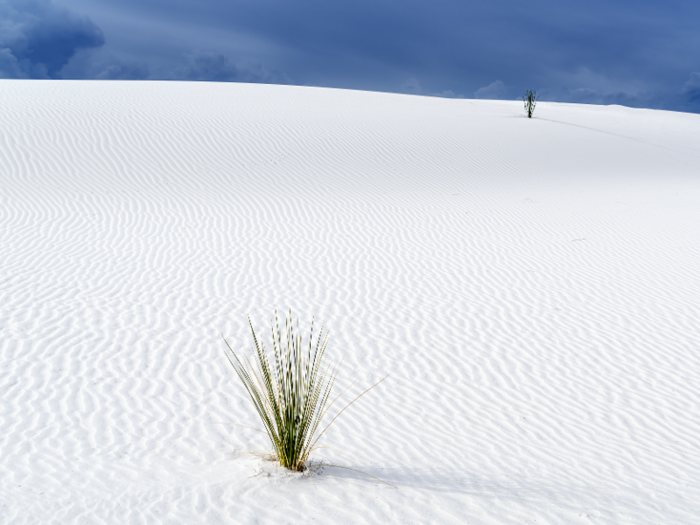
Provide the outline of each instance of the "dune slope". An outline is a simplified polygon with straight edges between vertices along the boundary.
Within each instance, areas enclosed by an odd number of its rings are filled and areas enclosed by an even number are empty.
[[[456,100],[288,86],[163,82],[3,81],[0,89],[0,523],[374,523],[499,524],[522,523],[692,523],[700,514],[700,115],[541,102],[529,121],[519,102]],[[323,440],[349,453],[320,449],[314,457],[377,475],[397,489],[351,471],[326,467],[312,478],[289,476],[245,451],[267,451],[266,436],[230,423],[258,426],[255,414],[224,356],[221,332],[241,351],[251,346],[246,314],[266,334],[274,308],[291,308],[305,328],[313,315],[331,330],[329,358],[345,358],[338,385],[357,393],[390,372],[390,378],[343,414]]]

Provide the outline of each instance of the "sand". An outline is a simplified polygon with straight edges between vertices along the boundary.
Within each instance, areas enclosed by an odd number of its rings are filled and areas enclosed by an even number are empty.
[[[221,83],[48,81],[1,80],[0,95],[0,524],[358,523],[455,524],[695,523],[700,507],[700,115],[624,108],[539,102],[533,119],[526,119],[521,102],[457,100],[317,88]],[[320,468],[313,477],[290,475],[249,453],[269,451],[265,435],[231,424],[260,425],[224,354],[222,334],[241,352],[252,346],[246,315],[266,334],[275,308],[293,311],[307,328],[313,316],[330,330],[329,360],[345,359],[336,386],[357,394],[387,374],[389,378],[345,412],[324,437],[323,444],[347,451],[317,450],[314,459],[365,471],[398,488],[348,470]]]

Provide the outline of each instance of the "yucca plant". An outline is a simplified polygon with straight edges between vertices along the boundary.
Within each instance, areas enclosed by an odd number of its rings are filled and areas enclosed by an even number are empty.
[[[295,471],[307,470],[309,457],[320,437],[340,413],[316,436],[321,421],[330,407],[340,396],[326,406],[338,371],[338,366],[333,368],[323,363],[329,335],[324,336],[322,327],[313,345],[314,325],[312,321],[308,347],[303,347],[297,320],[295,329],[290,310],[283,333],[280,327],[278,315],[275,310],[275,320],[271,327],[274,355],[271,361],[262,342],[255,333],[250,317],[248,319],[254,342],[253,354],[255,367],[246,356],[241,359],[224,338],[231,356],[227,352],[227,358],[243,384],[264,426],[264,431],[270,439],[276,458],[282,466]],[[353,399],[342,411],[377,384]]]
[[[535,92],[531,90],[528,90],[523,97],[524,107],[527,113],[528,118],[532,118],[536,105],[537,100],[539,99],[539,95]]]

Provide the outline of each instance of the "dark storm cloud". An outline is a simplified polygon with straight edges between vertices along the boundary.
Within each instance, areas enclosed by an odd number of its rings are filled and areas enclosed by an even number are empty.
[[[150,74],[147,66],[140,64],[125,64],[117,62],[107,65],[93,76],[95,79],[104,80],[136,80],[148,78]]]
[[[106,34],[110,43],[94,54],[94,64],[77,67],[78,58],[69,66],[74,76],[113,78],[135,78],[141,70],[145,78],[288,83],[437,95],[518,99],[527,88],[541,91],[543,100],[619,104],[687,110],[698,107],[694,73],[700,70],[700,32],[696,26],[700,16],[700,3],[687,0],[640,0],[636,1],[510,0],[363,0],[329,2],[325,0],[197,0],[61,0],[61,5],[89,16]],[[0,65],[5,60],[0,49]]]
[[[104,45],[104,38],[100,29],[87,17],[77,15],[46,0],[0,0],[0,76],[7,78],[60,78],[60,71],[70,60],[79,49],[98,47]]]
[[[194,81],[235,81],[238,77],[238,72],[235,66],[229,62],[228,58],[222,55],[210,54],[199,54],[188,57],[188,63],[174,72],[174,77],[180,79]]]
[[[685,83],[681,91],[682,103],[683,106],[687,111],[700,112],[700,72],[695,72],[690,75],[690,79]]]
[[[289,79],[277,72],[267,70],[259,64],[244,63],[236,65],[228,57],[221,54],[206,52],[199,52],[186,55],[183,64],[175,69],[168,79],[178,80],[199,81],[232,82],[268,83],[289,83]]]

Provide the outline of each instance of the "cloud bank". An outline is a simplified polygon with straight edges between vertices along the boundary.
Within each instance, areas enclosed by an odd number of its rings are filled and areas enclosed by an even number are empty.
[[[60,71],[68,63],[78,50],[100,47],[106,43],[102,31],[88,17],[77,15],[64,8],[56,6],[47,0],[0,0],[0,76],[4,78],[61,78]]]
[[[654,0],[592,0],[582,3],[547,0],[517,1],[407,0],[400,5],[391,0],[358,0],[351,2],[264,0],[99,0],[0,0],[0,78],[55,78],[138,79],[280,83],[408,93],[422,95],[519,100],[527,89],[537,90],[543,101],[612,104],[700,112],[698,89],[700,34],[695,24],[700,17],[700,3],[674,0],[661,3]]]

